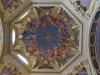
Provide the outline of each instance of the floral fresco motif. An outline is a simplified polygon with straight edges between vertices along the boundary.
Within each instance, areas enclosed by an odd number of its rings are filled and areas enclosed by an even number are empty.
[[[5,9],[9,12],[11,13],[12,12],[20,6],[22,5],[20,4],[22,4],[24,0],[1,0]]]
[[[77,23],[70,17],[68,15],[61,7],[33,7],[34,11],[30,11],[32,12],[29,14],[28,13],[28,17],[24,19],[24,20],[20,22],[16,22],[15,25],[14,29],[16,30],[17,38],[17,43],[16,41],[14,49],[15,51],[17,50],[23,52],[29,59],[33,56],[36,60],[36,62],[35,67],[42,68],[53,68],[62,66],[65,62],[66,63],[68,57],[72,58],[79,50],[78,51],[79,45],[79,27]],[[70,52],[74,51],[73,52],[73,53]]]
[[[88,9],[90,5],[91,1],[92,0],[70,0],[73,5],[75,6],[75,10],[78,12],[80,12],[80,14],[84,15],[85,13]]]

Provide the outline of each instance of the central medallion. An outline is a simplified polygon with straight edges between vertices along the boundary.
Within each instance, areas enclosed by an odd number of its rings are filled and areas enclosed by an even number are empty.
[[[58,46],[60,44],[59,33],[58,28],[56,26],[50,25],[51,26],[41,27],[39,28],[37,32],[36,41],[39,46],[44,49],[54,48],[54,46]]]

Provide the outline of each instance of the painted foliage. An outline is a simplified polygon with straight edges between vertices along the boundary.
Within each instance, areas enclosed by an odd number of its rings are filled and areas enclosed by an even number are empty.
[[[23,20],[15,22],[14,28],[16,32],[17,36],[17,40],[14,46],[14,51],[19,51],[26,55],[32,63],[35,61],[36,61],[34,67],[43,68],[55,69],[56,67],[60,67],[62,66],[69,61],[69,59],[73,58],[79,51],[79,40],[80,30],[79,26],[60,6],[58,7],[36,7],[32,8],[29,14]]]

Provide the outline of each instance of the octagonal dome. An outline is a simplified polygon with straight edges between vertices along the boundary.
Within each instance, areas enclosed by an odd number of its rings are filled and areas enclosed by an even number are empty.
[[[50,5],[46,4],[39,4],[41,5],[34,4],[33,6],[28,9],[27,9],[21,13],[20,14],[12,23],[12,29],[11,27],[12,35],[11,42],[12,40],[11,47],[11,51],[14,56],[18,59],[19,59],[18,54],[22,56],[21,59],[24,63],[23,63],[25,66],[25,61],[22,59],[25,58],[28,63],[26,66],[31,65],[32,70],[36,70],[37,69],[41,70],[45,69],[50,70],[61,70],[74,60],[81,52],[81,48],[82,32],[82,26],[78,20],[62,5],[58,4]]]

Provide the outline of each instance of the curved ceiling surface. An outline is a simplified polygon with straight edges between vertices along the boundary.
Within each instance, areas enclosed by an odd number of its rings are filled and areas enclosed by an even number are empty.
[[[52,1],[49,4],[49,1],[43,2],[38,0],[35,2],[34,0],[33,2],[26,0],[1,0],[0,4],[3,4],[0,6],[0,10],[4,13],[4,21],[11,21],[11,22],[8,28],[10,35],[7,36],[10,38],[9,44],[11,44],[6,46],[10,48],[11,54],[8,53],[8,55],[14,56],[15,60],[13,61],[17,60],[18,64],[26,70],[29,71],[30,68],[28,67],[31,67],[31,71],[42,72],[42,71],[45,72],[49,70],[49,72],[61,72],[61,70],[65,69],[66,66],[70,66],[70,64],[71,62],[72,64],[79,54],[81,54],[82,40],[82,26],[79,21],[83,20],[83,16],[85,18],[86,15],[86,19],[87,20],[89,20],[94,9],[97,1],[93,0],[68,0],[68,4],[70,3],[72,7],[72,11],[69,4],[67,8],[67,1],[61,1],[59,0],[57,3]],[[100,34],[99,36],[100,30],[100,10],[95,16],[90,35],[90,48],[91,52],[92,62],[98,74],[98,70],[100,70],[100,46],[99,48],[100,40]],[[20,68],[17,68],[18,66],[14,66],[13,62],[11,61],[6,57],[5,61],[8,60],[13,63],[3,63],[8,65],[4,65],[0,64],[1,68],[1,72],[0,74],[10,74],[12,75],[14,71],[12,70],[16,69],[16,74],[21,75],[22,73],[18,69]],[[1,52],[2,54],[3,40],[3,29],[2,24],[0,19],[0,54]],[[85,68],[87,65],[86,66],[82,66],[80,69],[76,68],[75,69],[75,70],[79,70],[77,74],[81,75],[82,74],[87,75],[88,70]],[[81,17],[80,20],[79,20],[75,18]],[[12,68],[9,68],[9,64],[10,66]],[[78,15],[74,14],[77,13],[78,13]],[[87,16],[89,16],[89,19],[87,19],[88,18]],[[94,4],[91,3],[95,2],[94,3]],[[75,74],[74,71],[73,74]],[[50,6],[48,5],[51,4]]]
[[[23,54],[23,55],[27,57],[31,64],[34,70],[35,68],[42,69],[58,69],[62,66],[63,66],[68,63],[67,62],[71,61],[80,53],[81,49],[80,46],[81,48],[81,25],[77,25],[79,24],[72,18],[70,16],[63,8],[62,6],[36,6],[28,10],[28,14],[25,13],[15,21],[13,26],[13,30],[15,30],[16,36],[16,40],[13,46],[13,52],[19,52]]]

